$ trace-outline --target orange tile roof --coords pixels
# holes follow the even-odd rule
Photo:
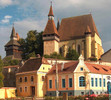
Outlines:
[[[55,20],[48,20],[47,24],[43,33],[43,35],[55,34],[59,36],[59,35],[56,28],[54,21]]]
[[[71,61],[73,62],[64,63],[64,66],[63,71],[61,70],[62,66],[62,64],[57,64],[58,68],[58,70],[59,74],[70,73],[74,71],[78,64],[78,61]],[[54,65],[51,69],[47,74],[47,75],[56,74],[56,65]]]
[[[97,64],[85,63],[88,68],[89,69],[91,73],[102,74],[111,74],[111,67],[110,66],[102,65]]]
[[[50,9],[48,16],[54,16],[52,6],[51,4]]]
[[[89,14],[87,15],[78,16],[74,17],[66,18],[62,19],[61,24],[59,28],[59,31],[58,32],[60,36],[60,40],[63,41],[68,40],[72,40],[76,38],[84,37],[85,36],[84,32],[85,33],[87,25],[88,26],[89,26],[92,33],[91,33],[93,37],[95,33],[96,32],[99,37],[99,33],[98,32],[95,24],[91,14]]]
[[[90,33],[91,31],[89,26],[87,26],[85,33]]]

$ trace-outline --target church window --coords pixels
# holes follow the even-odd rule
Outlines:
[[[78,53],[80,56],[80,45],[78,45]]]
[[[79,85],[80,87],[84,87],[85,85],[85,77],[81,76],[80,78],[79,76]]]

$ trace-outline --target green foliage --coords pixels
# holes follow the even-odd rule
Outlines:
[[[24,38],[20,39],[19,43],[20,43],[23,50],[22,58],[25,59],[29,59],[30,57],[34,57],[37,55],[35,54],[40,54],[42,57],[43,53],[43,45],[42,34],[43,32],[38,33],[36,30],[32,30],[28,32],[27,35],[26,39],[22,39]]]
[[[3,63],[2,58],[1,60],[1,55],[0,57],[0,88],[3,87],[3,81],[4,77],[2,73]]]
[[[54,58],[57,59],[55,58],[60,59],[64,59],[64,57],[63,57],[59,54],[56,52],[53,53],[49,55],[44,55],[45,58]]]
[[[17,65],[18,65],[20,61],[16,59],[12,59],[11,57],[5,57],[3,60],[4,66]]]
[[[76,52],[77,51],[72,49],[70,48],[69,47],[67,54],[66,55],[66,59],[69,60],[78,60],[79,56],[80,55]]]
[[[91,62],[92,61],[97,61],[97,58],[95,57],[91,58],[89,58]]]

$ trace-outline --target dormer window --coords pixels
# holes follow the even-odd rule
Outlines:
[[[81,66],[80,71],[83,71],[83,67],[82,68]]]

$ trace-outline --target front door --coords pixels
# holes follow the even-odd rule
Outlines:
[[[31,88],[31,92],[32,94],[30,95],[35,96],[35,86],[32,86]]]

